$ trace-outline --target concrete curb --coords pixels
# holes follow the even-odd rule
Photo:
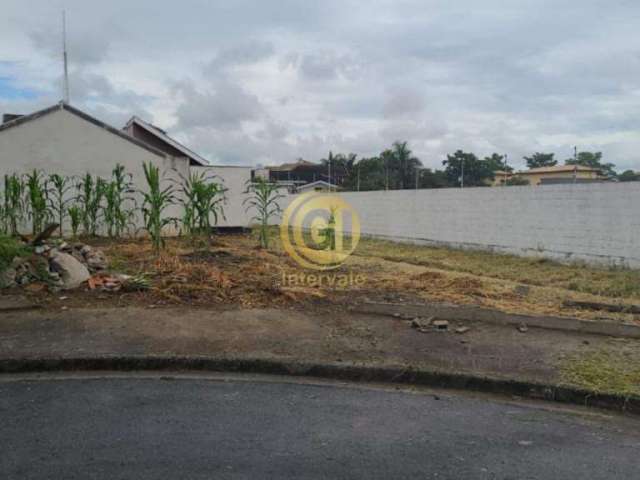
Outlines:
[[[349,310],[355,313],[390,315],[402,315],[410,318],[417,317],[434,317],[445,320],[476,321],[501,325],[518,325],[525,324],[530,327],[609,336],[640,339],[640,326],[626,323],[604,322],[585,320],[570,317],[536,316],[506,313],[501,311],[473,306],[458,306],[442,304],[402,304],[369,302],[360,304]]]
[[[382,367],[257,359],[243,359],[200,357],[120,356],[106,357],[47,358],[29,359],[0,359],[0,374],[69,371],[154,371],[177,370],[266,374],[310,377],[357,382],[370,382],[413,385],[459,390],[466,390],[491,393],[599,408],[640,416],[640,397],[627,397],[611,394],[602,394],[577,388],[517,380],[500,379],[475,375],[396,367]]]

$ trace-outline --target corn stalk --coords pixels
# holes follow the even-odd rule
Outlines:
[[[82,208],[77,204],[68,207],[68,213],[70,221],[72,232],[72,236],[76,240],[78,231],[84,215]]]
[[[69,178],[58,174],[51,174],[48,178],[48,185],[50,209],[57,222],[59,225],[59,234],[62,239],[63,233],[63,224],[68,215],[68,203],[72,200],[66,197],[73,186]]]
[[[179,201],[183,207],[182,225],[186,233],[191,236],[199,234],[209,236],[212,225],[216,225],[220,217],[224,218],[224,204],[226,200],[226,190],[218,176],[212,174],[191,172],[187,178],[179,173],[180,180],[178,188],[182,195]]]
[[[29,216],[32,223],[32,233],[35,236],[42,232],[46,222],[51,216],[46,179],[43,173],[34,169],[32,172],[25,175],[25,183],[27,194],[27,201]]]
[[[102,200],[104,196],[106,188],[106,181],[100,177],[93,177],[90,173],[86,173],[80,180],[77,185],[78,195],[75,200],[79,202],[82,208],[82,221],[83,231],[85,235],[96,236],[99,226],[101,208]]]
[[[4,230],[12,236],[18,236],[18,225],[24,220],[25,212],[25,206],[23,198],[24,190],[24,182],[18,174],[4,175],[4,200],[3,204]]]
[[[253,209],[256,213],[251,219],[258,222],[259,230],[259,241],[260,247],[267,249],[269,245],[268,230],[269,232],[269,222],[272,217],[279,215],[282,211],[278,203],[278,200],[285,197],[279,193],[277,184],[270,182],[262,177],[258,177],[251,181],[247,181],[247,189],[244,193],[251,195],[243,201],[247,211]]]
[[[162,232],[165,226],[178,221],[175,218],[163,217],[163,211],[167,208],[175,203],[174,189],[171,183],[163,189],[161,185],[161,178],[159,168],[150,163],[144,162],[143,168],[147,185],[147,191],[140,191],[143,197],[142,208],[141,206],[144,222],[144,228],[150,236],[155,251],[159,255],[160,249],[164,247],[164,240],[162,236]]]
[[[133,223],[134,213],[134,209],[125,208],[127,204],[135,204],[134,198],[130,195],[134,192],[132,180],[132,175],[125,173],[124,166],[117,164],[112,173],[112,177],[111,181],[107,183],[104,190],[105,204],[103,208],[103,216],[106,224],[109,237],[115,238],[119,238],[124,231]]]

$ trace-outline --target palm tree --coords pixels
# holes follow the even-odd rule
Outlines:
[[[397,173],[400,189],[408,188],[411,184],[411,180],[415,174],[416,168],[422,166],[420,160],[412,155],[412,151],[408,147],[408,142],[401,142],[397,141],[393,143],[391,153],[392,151],[392,160],[395,165],[394,170],[397,170]]]

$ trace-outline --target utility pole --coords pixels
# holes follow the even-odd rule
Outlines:
[[[577,146],[574,146],[574,163],[573,182],[574,184],[577,183],[577,169],[578,165],[577,163],[578,157],[577,150]]]
[[[63,78],[63,101],[68,104],[70,100],[69,95],[69,88],[67,60],[66,35],[66,13],[63,9],[62,14],[63,54],[63,71],[64,69]]]
[[[357,168],[357,190],[359,193],[360,189],[360,165],[358,161]]]
[[[416,191],[418,189],[419,179],[419,172],[421,171],[419,167],[420,166],[416,166],[415,169],[415,187]]]
[[[386,155],[385,158],[385,190],[388,191],[389,189],[389,177],[388,160]]]
[[[331,185],[331,165],[332,157],[332,153],[330,150],[328,160],[328,179],[329,187],[329,191],[330,193],[332,188]]]
[[[506,186],[507,179],[508,175],[508,154],[506,153],[504,154],[503,169],[504,172],[502,186]]]
[[[460,184],[460,188],[464,188],[464,160],[462,157],[461,162],[461,169]]]

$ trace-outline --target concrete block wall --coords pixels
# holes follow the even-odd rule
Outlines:
[[[410,190],[366,192],[347,192],[339,194],[356,210],[360,218],[362,234],[401,241],[495,251],[520,255],[544,257],[562,261],[583,261],[594,264],[613,265],[640,268],[640,182],[617,183],[454,189]]]

